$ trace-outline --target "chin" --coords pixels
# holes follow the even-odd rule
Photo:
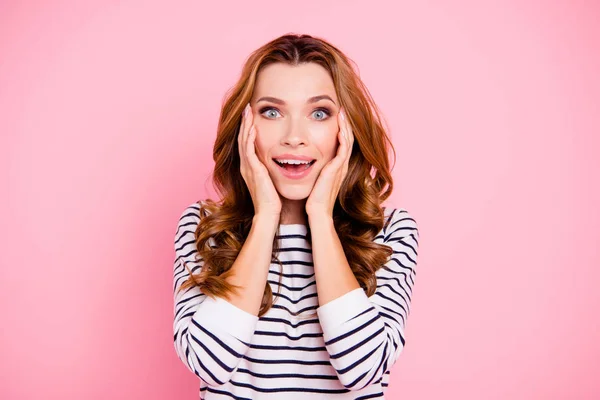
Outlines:
[[[276,188],[280,196],[288,200],[306,200],[309,196],[313,186],[303,185],[284,185],[283,187],[279,186]]]

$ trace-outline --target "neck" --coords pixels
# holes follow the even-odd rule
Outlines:
[[[282,207],[280,222],[282,224],[308,224],[308,218],[306,214],[305,209],[306,199],[296,200],[292,200],[286,199],[280,196]]]

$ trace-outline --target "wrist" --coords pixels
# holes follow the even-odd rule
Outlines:
[[[333,216],[328,214],[324,212],[314,212],[312,213],[307,213],[309,224],[333,223]]]
[[[277,226],[279,224],[280,216],[279,214],[255,214],[252,221],[253,225],[266,225],[270,226],[273,225]]]

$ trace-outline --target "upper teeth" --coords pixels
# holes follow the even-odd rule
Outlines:
[[[279,159],[276,161],[280,163],[293,164],[297,164],[295,165],[302,164],[306,164],[310,163],[310,161],[292,160],[287,160]]]

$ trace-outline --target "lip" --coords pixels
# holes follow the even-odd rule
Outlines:
[[[316,163],[316,161],[311,164],[310,167],[303,171],[297,172],[293,171],[289,171],[280,166],[277,162],[273,161],[278,171],[285,177],[291,179],[301,179],[305,177],[310,174],[312,170]],[[306,161],[309,161],[313,159],[310,159]]]

